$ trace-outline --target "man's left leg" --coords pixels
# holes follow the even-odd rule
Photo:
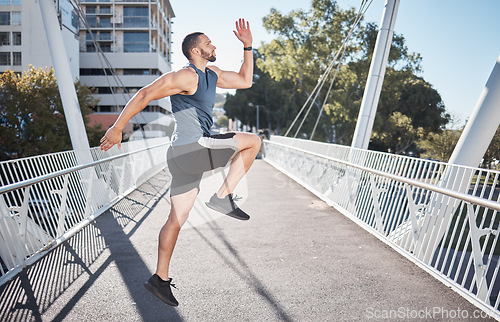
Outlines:
[[[248,133],[236,133],[232,139],[237,140],[239,152],[233,158],[231,162],[228,174],[222,185],[217,193],[218,198],[223,198],[233,192],[239,182],[249,170],[255,159],[260,149],[261,143],[260,137],[254,134]]]
[[[237,219],[244,220],[248,220],[250,217],[235,204],[232,194],[237,185],[250,168],[254,161],[260,149],[261,142],[260,138],[256,135],[248,133],[236,133],[233,137],[237,144],[238,152],[232,158],[228,174],[218,192],[212,196],[210,200],[205,204],[210,208]]]

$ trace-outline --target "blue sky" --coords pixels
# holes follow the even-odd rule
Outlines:
[[[446,106],[447,111],[458,118],[461,124],[469,117],[500,54],[500,0],[401,0],[394,32],[404,35],[409,51],[421,53],[423,60],[423,76],[441,95]],[[242,59],[242,46],[232,32],[235,20],[242,17],[249,21],[253,34],[255,48],[263,42],[269,42],[274,37],[262,28],[262,18],[269,13],[271,8],[275,8],[283,13],[296,9],[306,9],[310,7],[311,0],[272,0],[232,1],[226,0],[208,1],[170,0],[175,14],[173,28],[173,69],[179,69],[187,63],[180,48],[183,36],[194,31],[202,31],[208,35],[216,47],[217,60],[215,64],[222,69],[238,70]],[[385,0],[373,0],[365,16],[365,22],[381,22]],[[340,8],[359,7],[361,0],[338,0]]]

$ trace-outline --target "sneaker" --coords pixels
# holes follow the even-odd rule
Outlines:
[[[238,200],[238,197],[233,197],[231,193],[222,199],[218,198],[215,193],[211,198],[206,204],[209,208],[227,215],[234,218],[242,220],[247,220],[251,217],[243,211],[235,204],[234,199]]]
[[[144,287],[154,295],[162,301],[167,304],[175,307],[178,306],[178,302],[173,295],[170,286],[176,288],[175,284],[171,284],[172,278],[169,278],[167,282],[163,280],[155,273],[148,281],[144,283]]]

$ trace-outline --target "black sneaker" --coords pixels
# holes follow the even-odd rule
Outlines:
[[[145,288],[162,301],[167,304],[175,307],[178,306],[178,302],[173,295],[170,286],[176,288],[174,284],[171,283],[172,279],[173,278],[169,278],[167,282],[163,280],[155,273],[148,281],[144,283]]]
[[[243,220],[247,220],[251,217],[240,209],[235,203],[232,194],[228,195],[222,199],[218,198],[215,193],[211,198],[206,204],[209,208],[227,215],[237,219]]]

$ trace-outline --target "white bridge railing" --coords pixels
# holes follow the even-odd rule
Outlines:
[[[444,163],[312,141],[274,136],[264,142],[265,146],[264,160],[292,178],[332,206],[405,256],[495,318],[499,319],[500,292],[499,263],[500,254],[499,231],[500,219],[499,212],[500,172],[496,171],[457,166]]]
[[[70,151],[8,161],[0,163],[0,286],[12,278],[26,266],[30,265],[76,233],[144,182],[166,167],[166,151],[170,142],[166,137],[146,140],[133,141],[122,144],[121,151],[115,148],[106,152],[100,151],[98,147],[83,151]]]

